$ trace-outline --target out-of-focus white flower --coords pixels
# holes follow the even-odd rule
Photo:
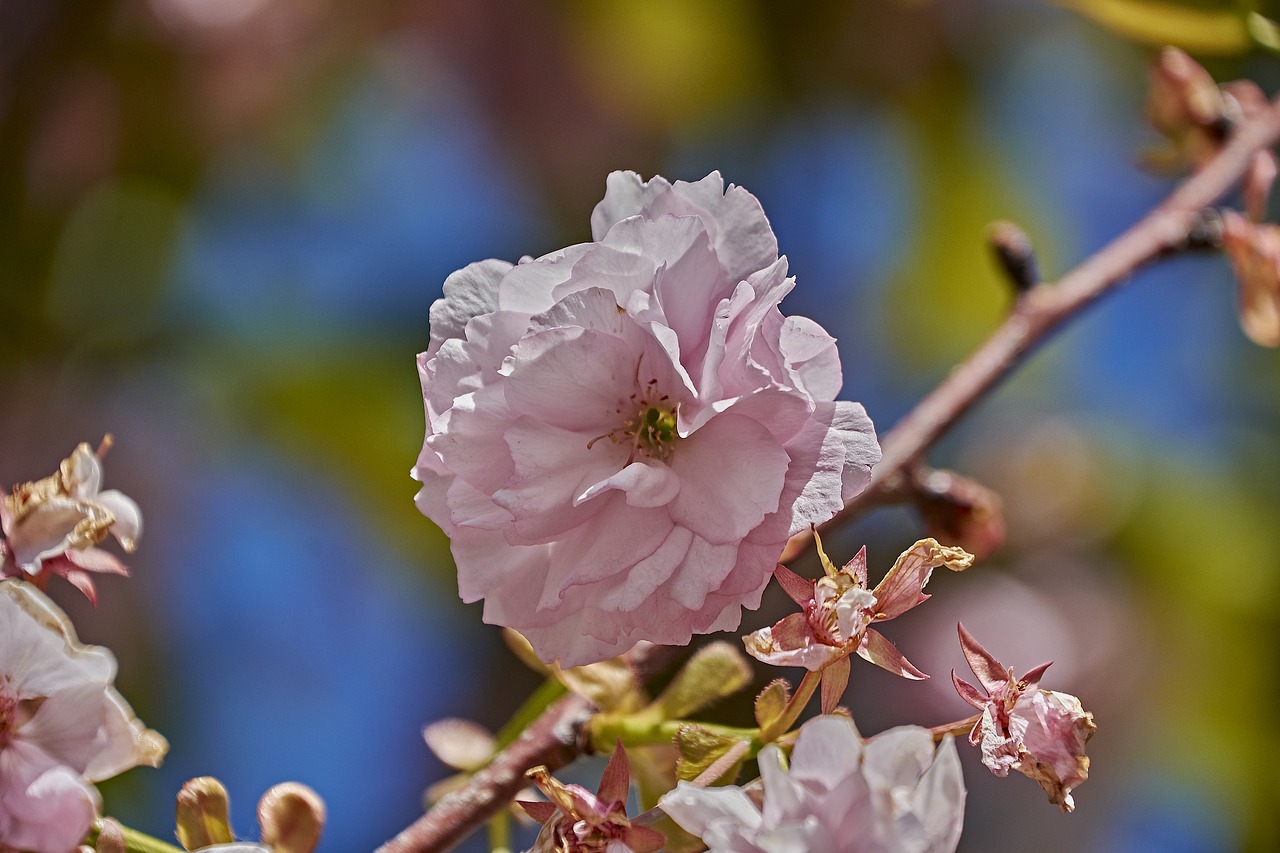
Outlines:
[[[134,550],[143,526],[138,504],[117,490],[101,490],[102,470],[99,458],[83,442],[61,464],[58,472],[41,480],[18,485],[0,501],[0,527],[4,535],[0,568],[4,576],[25,578],[43,586],[52,575],[62,575],[93,601],[96,595],[90,572],[105,572],[128,575],[126,567],[110,553],[94,547],[112,533],[127,553]]]
[[[80,645],[63,613],[32,585],[9,580],[0,582],[0,847],[42,853],[68,853],[85,837],[98,810],[97,794],[89,783],[105,780],[137,765],[157,766],[168,748],[163,736],[144,728],[112,684],[116,661],[106,648]]]
[[[759,756],[764,803],[760,804],[739,786],[701,788],[683,782],[661,799],[660,806],[679,826],[702,839],[712,853],[773,853],[779,851],[838,853],[948,853],[956,848],[962,830],[965,789],[953,739],[948,736],[936,750],[931,732],[919,727],[896,727],[864,743],[850,719],[839,716],[819,716],[802,725],[788,768],[777,745],[767,746]]]
[[[713,174],[695,183],[642,180],[632,172],[616,172],[592,217],[593,241],[516,264],[488,259],[451,274],[431,312],[431,344],[418,358],[427,418],[426,438],[413,475],[423,483],[417,506],[449,535],[464,601],[484,600],[484,620],[519,629],[543,659],[571,667],[614,657],[641,641],[686,644],[694,634],[735,628],[744,606],[755,608],[789,535],[829,518],[866,485],[880,453],[871,423],[860,404],[835,401],[842,375],[834,340],[813,320],[782,315],[778,304],[794,284],[756,197]]]
[[[1012,768],[1036,781],[1065,813],[1074,810],[1072,789],[1087,780],[1090,762],[1085,752],[1086,744],[1096,730],[1092,715],[1084,710],[1078,698],[1073,695],[1039,689],[1040,680],[1050,664],[1042,664],[1018,678],[975,640],[961,625],[959,631],[962,649],[969,664],[982,686],[983,691],[952,674],[953,681],[961,697],[983,712],[970,733],[970,743],[981,748],[983,762],[996,776],[1005,777]]]

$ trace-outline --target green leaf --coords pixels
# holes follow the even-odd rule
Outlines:
[[[689,781],[694,780],[731,749],[741,742],[739,738],[713,732],[697,724],[687,724],[679,729],[675,739],[675,745],[679,753],[677,765],[677,775],[680,780]],[[726,772],[721,774],[718,780],[730,785],[735,780],[744,760],[739,758]]]
[[[1234,4],[1220,4],[1214,7],[1194,6],[1162,0],[1057,0],[1060,4],[1077,12],[1126,38],[1158,45],[1171,44],[1196,53],[1234,54],[1249,51],[1255,43],[1245,16]]]
[[[553,673],[570,691],[589,700],[602,712],[626,713],[640,707],[643,698],[633,670],[621,656],[597,663],[566,669],[554,668]]]
[[[669,685],[650,707],[661,719],[670,720],[685,718],[743,688],[751,680],[751,669],[743,653],[728,642],[718,640],[698,651],[684,666]]]
[[[790,699],[790,684],[784,679],[776,679],[765,687],[755,701],[755,717],[758,725],[762,731],[771,727],[783,714]]]

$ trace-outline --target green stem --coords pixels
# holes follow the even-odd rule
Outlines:
[[[933,727],[929,729],[935,741],[939,742],[948,735],[958,736],[967,734],[983,716],[979,714],[962,720]]]
[[[762,745],[759,729],[736,727],[709,723],[681,720],[649,721],[640,716],[618,716],[596,715],[589,723],[592,745],[599,752],[611,752],[616,740],[621,739],[624,745],[629,747],[672,743],[682,726],[695,725],[714,733],[751,742],[753,755]]]
[[[119,826],[124,836],[128,853],[185,853],[183,849],[128,827]],[[90,846],[96,845],[101,825],[101,819],[91,827],[89,834],[84,843]]]
[[[775,741],[781,735],[789,730],[799,717],[805,706],[813,695],[820,683],[822,675],[820,671],[807,671],[799,686],[781,715],[770,725],[759,733],[761,740],[767,743]]]
[[[489,841],[491,853],[511,853],[511,831],[508,811],[504,810],[495,814],[490,820],[488,826]]]
[[[496,752],[513,743],[527,727],[532,722],[538,718],[554,701],[568,692],[564,685],[554,678],[547,678],[521,706],[496,736]]]

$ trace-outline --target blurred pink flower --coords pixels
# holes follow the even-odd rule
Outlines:
[[[426,439],[413,473],[422,483],[417,506],[450,536],[464,601],[485,600],[484,621],[521,630],[542,658],[573,666],[617,656],[640,640],[684,645],[692,635],[735,628],[743,607],[755,607],[789,535],[830,517],[865,486],[880,454],[871,423],[860,404],[833,401],[842,381],[834,340],[810,319],[782,316],[777,305],[793,285],[757,199],[714,173],[695,183],[642,182],[633,172],[609,176],[606,195],[592,215],[593,241],[513,265],[489,259],[451,274],[431,312],[431,344],[418,358],[427,414]]]
[[[536,767],[529,771],[529,776],[550,801],[518,801],[519,805],[543,827],[529,853],[652,853],[661,849],[666,839],[662,833],[647,827],[632,824],[625,812],[630,782],[630,764],[620,740],[607,766],[596,795],[576,784],[564,785],[550,775],[545,767]]]
[[[981,748],[983,762],[996,776],[1005,777],[1010,769],[1017,770],[1040,784],[1052,802],[1067,813],[1074,809],[1071,790],[1088,779],[1089,762],[1084,748],[1096,729],[1092,715],[1084,711],[1078,698],[1073,695],[1038,689],[1039,681],[1051,663],[1042,664],[1016,679],[1012,669],[1005,668],[960,625],[958,631],[966,659],[986,693],[952,674],[953,681],[961,697],[983,713],[970,732],[970,743]]]
[[[107,779],[139,764],[158,765],[168,747],[163,737],[143,727],[122,697],[111,687],[116,661],[106,649],[80,645],[64,615],[39,590],[28,584],[10,580],[0,582],[0,847],[43,853],[68,853],[85,837],[97,812],[99,798],[89,783]]]
[[[93,547],[112,533],[127,553],[134,550],[143,525],[138,504],[117,490],[101,490],[102,470],[99,458],[83,442],[61,464],[58,472],[41,480],[18,485],[0,501],[0,524],[5,540],[0,545],[0,575],[28,579],[43,588],[54,574],[64,577],[94,602],[97,596],[90,572],[105,572],[128,575],[127,568],[107,551]]]
[[[832,715],[813,718],[801,727],[787,770],[778,745],[768,745],[759,756],[764,805],[747,789],[737,786],[700,788],[683,781],[658,804],[679,826],[702,839],[711,853],[758,853],[778,850],[835,853],[947,853],[956,849],[962,829],[965,795],[962,774],[953,739],[948,736],[935,751],[933,737],[927,729],[909,726],[892,729],[863,743],[850,718]]]

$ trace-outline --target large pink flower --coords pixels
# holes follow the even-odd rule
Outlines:
[[[592,218],[593,241],[514,265],[489,259],[453,273],[431,312],[431,344],[418,358],[427,414],[426,440],[413,474],[423,483],[417,506],[450,535],[464,601],[485,600],[484,620],[520,629],[542,658],[571,666],[615,656],[641,640],[683,645],[695,634],[736,628],[742,606],[755,607],[789,535],[828,518],[865,485],[880,454],[871,424],[860,404],[833,401],[842,381],[834,339],[809,319],[783,316],[777,306],[793,285],[757,199],[713,174],[694,184],[613,173]]]

